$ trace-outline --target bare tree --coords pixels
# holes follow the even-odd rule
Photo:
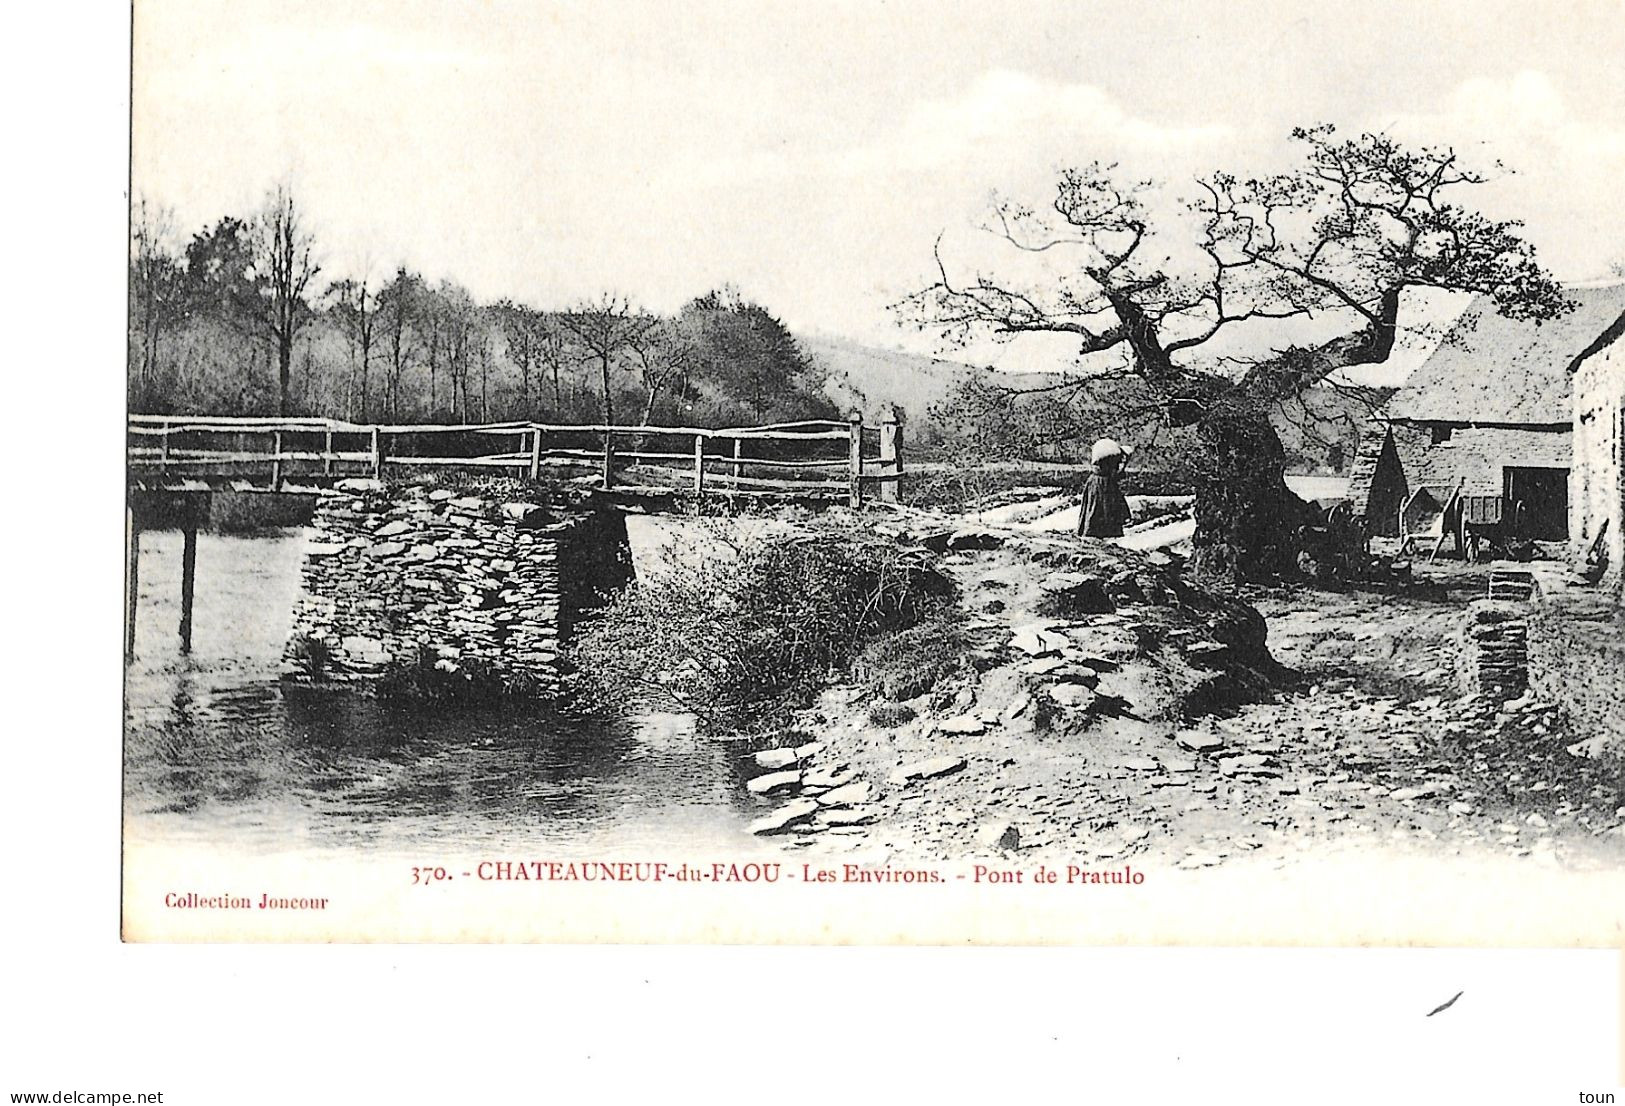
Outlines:
[[[245,316],[276,353],[279,415],[289,415],[289,386],[294,340],[314,316],[306,292],[321,268],[313,260],[314,239],[289,188],[278,186],[250,226],[249,240],[252,252],[252,280],[247,289],[253,297],[241,303]]]
[[[600,378],[600,405],[602,420],[606,426],[614,425],[613,374],[615,368],[631,357],[655,323],[654,318],[633,309],[626,297],[604,292],[594,300],[583,302],[561,317],[561,323],[584,353],[585,358],[597,364]],[[606,430],[604,434],[604,466],[606,483],[613,479],[613,436]]]
[[[145,198],[138,200],[130,212],[129,321],[132,350],[131,403],[138,408],[151,401],[160,367],[160,347],[163,336],[186,317],[185,276],[179,255],[173,244],[173,217],[167,209],[150,207]]]
[[[459,284],[444,279],[432,293],[432,314],[429,321],[432,328],[434,360],[444,362],[450,391],[452,418],[468,421],[471,404],[469,387],[471,371],[478,357],[478,310],[469,292]]]
[[[378,293],[369,288],[369,279],[365,275],[360,279],[343,279],[330,286],[328,293],[333,302],[331,314],[349,344],[352,371],[346,383],[346,417],[365,422],[368,416],[368,388],[372,349],[378,318]],[[358,405],[351,404],[352,396],[358,395]]]
[[[1283,447],[1267,416],[1272,407],[1346,367],[1384,361],[1393,349],[1406,288],[1439,288],[1488,294],[1506,315],[1539,319],[1567,310],[1567,301],[1512,222],[1496,222],[1451,202],[1456,190],[1488,179],[1462,167],[1451,149],[1406,149],[1382,134],[1341,139],[1329,125],[1294,130],[1305,160],[1295,172],[1247,182],[1220,172],[1200,181],[1185,221],[1149,206],[1151,181],[1123,181],[1113,165],[1063,171],[1048,215],[1009,201],[996,204],[990,230],[1016,251],[1074,259],[1062,275],[1026,285],[979,276],[956,280],[938,255],[939,279],[898,305],[905,316],[955,337],[1041,333],[1071,335],[1082,358],[1114,351],[1160,409],[1166,426],[1195,426],[1202,447],[1197,484],[1196,571],[1230,579],[1285,574],[1296,567],[1297,532],[1307,508],[1285,487]],[[1262,323],[1300,316],[1341,319],[1340,336],[1309,348],[1272,343]],[[1262,343],[1258,356],[1215,366],[1202,347],[1230,331],[1246,331]]]
[[[400,417],[400,403],[402,384],[405,374],[417,357],[419,341],[418,337],[425,308],[425,291],[421,277],[401,266],[390,280],[379,289],[374,301],[374,310],[384,347],[386,383],[385,404],[386,418],[397,421]]]
[[[641,425],[651,426],[658,398],[668,386],[691,371],[698,358],[694,337],[687,332],[680,320],[662,320],[649,328],[631,347],[633,365],[645,393]]]

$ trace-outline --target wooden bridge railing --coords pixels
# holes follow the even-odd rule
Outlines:
[[[701,494],[714,485],[738,495],[844,491],[853,507],[861,504],[870,487],[878,487],[880,500],[895,501],[903,471],[901,426],[894,418],[867,427],[855,411],[846,421],[818,420],[719,429],[660,426],[513,422],[478,424],[361,424],[321,418],[261,418],[139,414],[128,416],[128,460],[132,476],[176,477],[268,474],[271,489],[280,490],[289,476],[300,474],[383,476],[387,466],[515,469],[539,480],[545,468],[594,465],[602,488],[651,489],[617,483],[617,461],[685,472],[690,490]],[[681,440],[683,450],[648,449],[651,442]],[[507,448],[490,449],[488,440],[505,438]],[[780,475],[746,475],[751,469]]]

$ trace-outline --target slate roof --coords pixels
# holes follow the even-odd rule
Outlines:
[[[1400,420],[1508,424],[1567,424],[1570,420],[1570,368],[1581,356],[1595,349],[1599,339],[1616,330],[1625,312],[1625,283],[1567,289],[1577,307],[1561,317],[1540,324],[1501,317],[1488,296],[1478,297],[1469,304],[1438,349],[1412,375],[1383,411],[1386,417]]]

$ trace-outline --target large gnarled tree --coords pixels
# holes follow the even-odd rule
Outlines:
[[[960,339],[1037,333],[1071,335],[1082,358],[1113,352],[1136,381],[1136,396],[1151,396],[1167,426],[1195,428],[1202,448],[1197,468],[1195,571],[1210,578],[1261,578],[1293,572],[1306,508],[1283,483],[1284,454],[1268,412],[1342,369],[1385,361],[1393,351],[1407,289],[1433,288],[1487,294],[1506,315],[1541,320],[1567,309],[1560,287],[1537,263],[1516,222],[1493,220],[1452,201],[1462,190],[1488,178],[1464,167],[1451,149],[1408,149],[1383,134],[1346,139],[1325,125],[1293,131],[1305,154],[1300,167],[1283,175],[1245,181],[1221,172],[1203,178],[1180,211],[1154,206],[1151,182],[1124,182],[1112,165],[1062,171],[1049,212],[999,201],[990,228],[1007,247],[1067,261],[1026,283],[984,276],[954,278],[939,257],[939,279],[899,305],[908,317]],[[1271,344],[1269,332],[1280,320],[1306,316],[1337,321],[1337,337],[1308,347]],[[1231,347],[1255,340],[1251,355],[1221,359],[1211,353],[1221,334]]]

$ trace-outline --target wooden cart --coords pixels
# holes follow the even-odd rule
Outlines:
[[[1504,559],[1512,557],[1514,543],[1523,537],[1526,509],[1523,503],[1504,495],[1467,495],[1462,497],[1461,520],[1463,540],[1468,558],[1472,560]]]

